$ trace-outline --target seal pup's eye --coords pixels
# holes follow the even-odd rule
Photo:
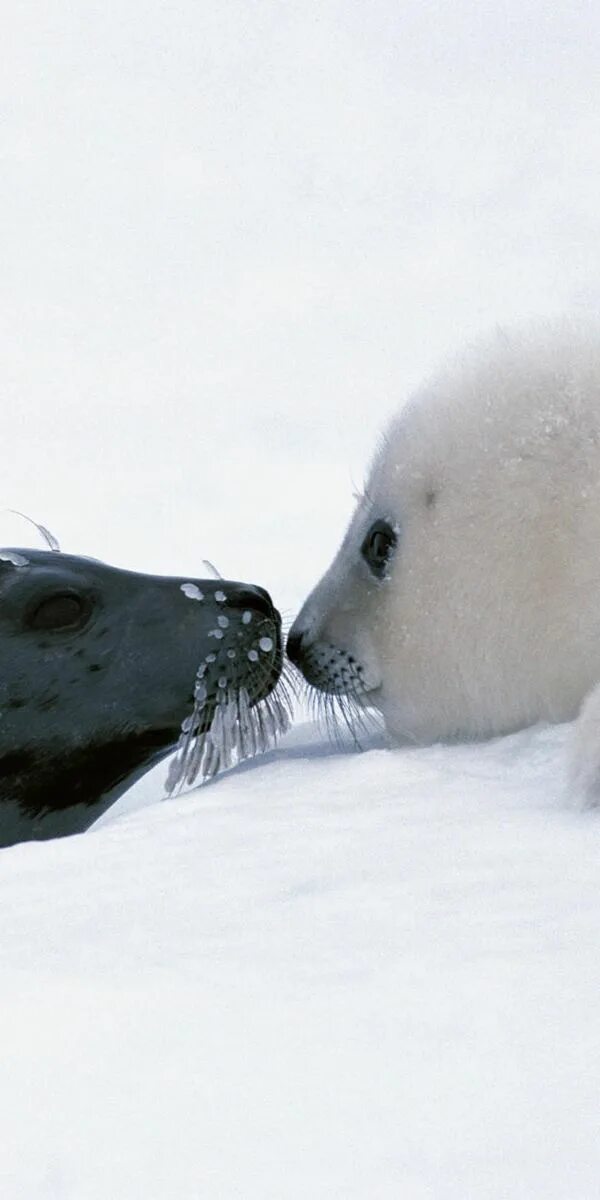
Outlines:
[[[369,530],[361,546],[361,554],[373,574],[380,579],[385,576],[386,568],[397,541],[397,533],[386,520],[376,520]]]
[[[86,606],[81,597],[71,593],[56,593],[42,601],[30,614],[27,619],[27,623],[32,629],[47,630],[62,630],[79,627],[81,625],[86,612]]]

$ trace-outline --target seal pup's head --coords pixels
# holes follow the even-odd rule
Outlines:
[[[281,621],[265,589],[235,582],[151,576],[118,569],[90,559],[51,552],[20,549],[0,551],[0,844],[73,832],[86,828],[139,776],[181,742],[173,783],[212,775],[219,767],[262,748],[285,724],[285,711],[274,689],[281,675]]]
[[[508,731],[540,719],[561,720],[571,717],[600,673],[600,336],[563,327],[509,337],[500,334],[450,365],[421,389],[393,420],[374,459],[366,485],[338,554],[303,606],[288,636],[288,654],[314,689],[341,698],[351,719],[348,702],[379,710],[392,737],[426,741],[456,736],[481,736]]]

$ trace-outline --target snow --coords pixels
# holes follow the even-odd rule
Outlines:
[[[290,733],[281,748],[184,797],[159,803],[156,775],[140,786],[87,835],[2,852],[2,1005],[0,1101],[3,1116],[2,1197],[136,1198],[290,1198],[528,1198],[587,1200],[598,1193],[600,1038],[597,1005],[600,983],[600,841],[597,817],[575,811],[560,776],[567,728],[539,728],[486,744],[395,750],[377,746],[361,755],[334,751],[307,725]]]
[[[483,329],[527,316],[571,312],[596,315],[600,306],[597,57],[600,12],[585,3],[353,0],[301,4],[122,0],[118,7],[29,0],[3,14],[0,352],[2,356],[3,504],[44,521],[66,551],[191,580],[210,573],[265,586],[289,618],[330,561],[384,420],[443,355]],[[1,851],[0,1194],[3,1200],[408,1200],[589,1200],[599,1194],[600,1030],[600,833],[598,813],[580,813],[563,778],[568,729],[537,729],[485,744],[340,753],[300,723],[275,750],[189,794],[161,802],[164,767],[140,783],[85,836]],[[22,518],[2,512],[1,544],[27,546]]]

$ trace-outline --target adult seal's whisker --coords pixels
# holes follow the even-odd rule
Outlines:
[[[166,783],[166,793],[171,795],[186,786],[207,781],[220,771],[268,749],[290,725],[291,705],[287,683],[282,677],[283,657],[279,615],[275,620],[272,612],[240,603],[234,610],[228,603],[228,584],[214,596],[222,607],[217,618],[217,628],[208,632],[214,636],[218,629],[217,648],[206,657],[198,669],[193,714],[183,724],[176,755],[171,762]],[[199,708],[205,713],[206,720],[198,720]]]
[[[10,508],[3,510],[20,517],[36,528],[43,540],[52,552],[60,553],[60,547],[58,539],[43,525],[21,511]]]

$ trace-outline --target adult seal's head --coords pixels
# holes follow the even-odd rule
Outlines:
[[[337,557],[304,605],[289,634],[288,654],[316,689],[380,711],[392,736],[425,742],[453,736],[481,736],[512,730],[540,719],[565,720],[574,716],[584,695],[600,677],[600,333],[564,327],[497,337],[473,349],[422,388],[392,423],[374,460],[366,486]]]
[[[218,767],[263,747],[286,721],[274,690],[281,671],[280,618],[263,588],[226,581],[184,579],[145,575],[117,569],[93,560],[51,552],[20,549],[0,552],[0,845],[84,830],[137,778],[180,742],[173,782],[213,773]]]

